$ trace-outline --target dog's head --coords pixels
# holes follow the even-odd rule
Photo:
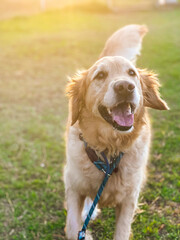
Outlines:
[[[72,125],[80,118],[83,110],[85,110],[90,113],[95,117],[107,122],[109,124],[114,128],[120,131],[127,132],[132,132],[135,119],[145,106],[161,110],[167,110],[168,108],[167,104],[160,98],[159,90],[159,84],[156,75],[145,70],[137,70],[130,61],[122,57],[114,56],[116,57],[105,57],[96,62],[90,69],[81,73],[71,80],[67,87],[67,93],[72,98],[71,102],[72,114]]]

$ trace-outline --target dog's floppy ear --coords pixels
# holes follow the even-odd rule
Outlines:
[[[159,88],[160,86],[157,76],[157,75],[152,72],[148,72],[147,70],[140,70],[139,68],[140,79],[143,93],[144,101],[144,106],[160,110],[167,110],[169,109],[165,101],[160,98]]]
[[[71,119],[71,125],[74,125],[77,120],[78,120],[80,112],[83,106],[85,99],[86,85],[86,81],[87,71],[83,71],[76,74],[76,76],[71,79],[67,86],[66,91],[67,95],[70,99],[70,103]]]

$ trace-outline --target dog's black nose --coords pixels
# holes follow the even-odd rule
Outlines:
[[[135,85],[134,84],[127,81],[117,81],[116,83],[115,81],[114,88],[114,89],[117,94],[126,95],[127,95],[133,92],[135,88]]]

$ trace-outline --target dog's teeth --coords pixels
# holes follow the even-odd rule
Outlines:
[[[134,109],[133,105],[130,104],[131,111],[132,115],[134,113]]]
[[[107,108],[108,113],[111,114],[111,109]]]

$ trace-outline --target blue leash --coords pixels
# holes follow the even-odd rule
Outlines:
[[[79,231],[77,240],[83,240],[85,239],[86,231],[87,227],[92,215],[95,208],[98,202],[106,184],[109,178],[113,172],[114,170],[118,165],[120,161],[124,154],[122,151],[119,155],[119,156],[114,159],[116,161],[113,161],[109,164],[108,160],[104,152],[101,152],[101,155],[105,161],[106,162],[104,162],[98,158],[98,160],[93,162],[98,169],[103,171],[105,174],[103,181],[100,186],[96,196],[91,207],[89,212],[86,218],[81,231]],[[87,144],[84,140],[85,147],[87,147]]]

